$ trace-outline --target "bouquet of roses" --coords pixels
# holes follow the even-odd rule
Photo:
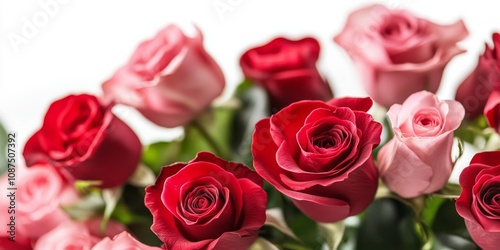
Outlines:
[[[226,82],[221,69],[204,48],[201,30],[189,37],[177,26],[169,25],[152,38],[140,44],[129,60],[102,84],[102,95],[71,94],[53,102],[48,108],[40,127],[22,147],[22,157],[15,158],[16,134],[2,132],[6,156],[0,187],[7,192],[0,201],[0,218],[4,228],[0,232],[0,249],[296,249],[477,249],[499,249],[500,243],[500,34],[493,34],[493,46],[487,45],[476,68],[458,87],[455,100],[440,100],[436,95],[446,65],[454,56],[466,52],[456,44],[469,34],[462,20],[450,25],[436,24],[405,11],[372,5],[350,13],[343,31],[333,39],[352,57],[368,97],[334,96],[332,86],[315,66],[321,51],[318,41],[311,37],[295,40],[280,37],[244,52],[239,61],[245,77],[229,100],[213,102],[224,90]],[[142,145],[134,131],[113,112],[115,105],[132,106],[151,122],[166,128],[183,127],[184,135],[174,140]],[[453,169],[464,148],[478,152],[460,174],[459,185],[449,181]]]

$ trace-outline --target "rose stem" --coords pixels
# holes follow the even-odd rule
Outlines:
[[[223,153],[222,152],[222,151],[218,145],[218,144],[212,136],[202,124],[197,120],[193,120],[191,123],[195,129],[197,129],[200,133],[206,140],[209,145],[217,156],[225,158]]]

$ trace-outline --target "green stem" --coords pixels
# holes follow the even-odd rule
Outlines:
[[[220,157],[224,158],[224,154],[220,147],[213,137],[208,131],[198,120],[195,120],[191,122],[191,123],[195,129],[197,129],[200,134],[206,139],[206,141],[213,150],[216,155]]]
[[[383,125],[386,129],[387,133],[385,140],[385,144],[386,143],[391,140],[394,136],[392,125],[388,117],[386,116],[383,121]]]

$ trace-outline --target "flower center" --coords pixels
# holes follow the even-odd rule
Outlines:
[[[216,201],[218,197],[219,193],[216,187],[212,185],[206,186],[199,186],[194,189],[188,194],[187,199],[187,203],[185,203],[185,210],[193,214],[201,214],[207,211]]]
[[[406,18],[400,15],[392,15],[389,20],[388,18],[386,25],[382,26],[380,31],[382,36],[387,39],[393,40],[404,39],[408,36],[412,29],[412,23]]]
[[[435,108],[427,108],[418,111],[413,117],[412,122],[415,135],[420,136],[434,136],[438,134],[441,130],[443,122],[442,118],[439,111]]]
[[[315,147],[319,148],[328,149],[333,148],[340,144],[344,141],[347,136],[344,130],[337,125],[329,123],[320,125],[316,128],[311,137],[311,144]]]

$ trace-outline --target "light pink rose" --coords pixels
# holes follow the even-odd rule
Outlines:
[[[439,87],[443,71],[446,65],[455,55],[466,52],[455,44],[469,35],[462,20],[450,25],[439,25],[415,16],[407,11],[387,8],[381,5],[376,4],[358,10],[350,14],[343,31],[333,39],[348,52],[360,74],[365,88],[370,97],[379,104],[387,108],[396,103],[401,103],[410,95],[421,90],[427,90],[435,93]]]
[[[125,231],[125,227],[120,224],[113,221],[109,221],[106,230],[102,235],[100,231],[101,218],[77,222],[69,220],[58,225],[57,227],[41,236],[35,244],[34,250],[45,250],[49,249],[54,250],[70,250],[72,249],[89,250],[105,237],[111,237]]]
[[[74,188],[55,168],[49,165],[41,164],[28,168],[20,164],[16,166],[15,191],[15,214],[11,214],[1,213],[2,215],[9,216],[14,215],[16,220],[16,231],[25,238],[35,239],[46,232],[54,228],[60,223],[70,219],[60,207],[63,204],[69,204],[75,201],[78,197],[77,191]],[[11,186],[6,172],[0,179],[0,187],[8,192],[7,188]],[[8,211],[7,207],[10,207],[10,200],[1,198],[0,203],[1,211]],[[4,230],[0,230],[0,236],[6,236],[9,234]],[[2,216],[2,224],[4,224],[4,217]]]
[[[122,232],[111,239],[108,237],[104,238],[93,247],[92,250],[122,250],[126,249],[129,250],[162,250],[158,247],[153,247],[145,245],[133,238],[130,234],[126,232]]]
[[[197,34],[193,38],[186,36],[176,25],[169,25],[158,33],[155,37],[140,44],[127,64],[119,69],[109,80],[103,83],[102,88],[106,97],[110,100],[134,107],[152,122],[165,127],[173,127],[184,125],[209,106],[213,99],[220,95],[225,85],[225,80],[221,69],[208,53],[204,50],[201,31],[197,29]]]
[[[402,105],[393,104],[387,114],[391,122],[395,137],[382,147],[378,155],[379,170],[383,181],[394,192],[405,198],[409,198],[434,192],[441,189],[448,182],[453,166],[451,155],[453,141],[453,131],[459,127],[465,115],[465,110],[459,102],[453,100],[439,101],[435,95],[426,91],[420,91],[410,96]]]
[[[57,250],[68,250],[72,249],[89,250],[99,241],[99,238],[90,234],[86,226],[82,223],[78,223],[70,221],[62,223],[57,227],[39,238],[34,247],[34,250],[44,250],[48,249]]]

